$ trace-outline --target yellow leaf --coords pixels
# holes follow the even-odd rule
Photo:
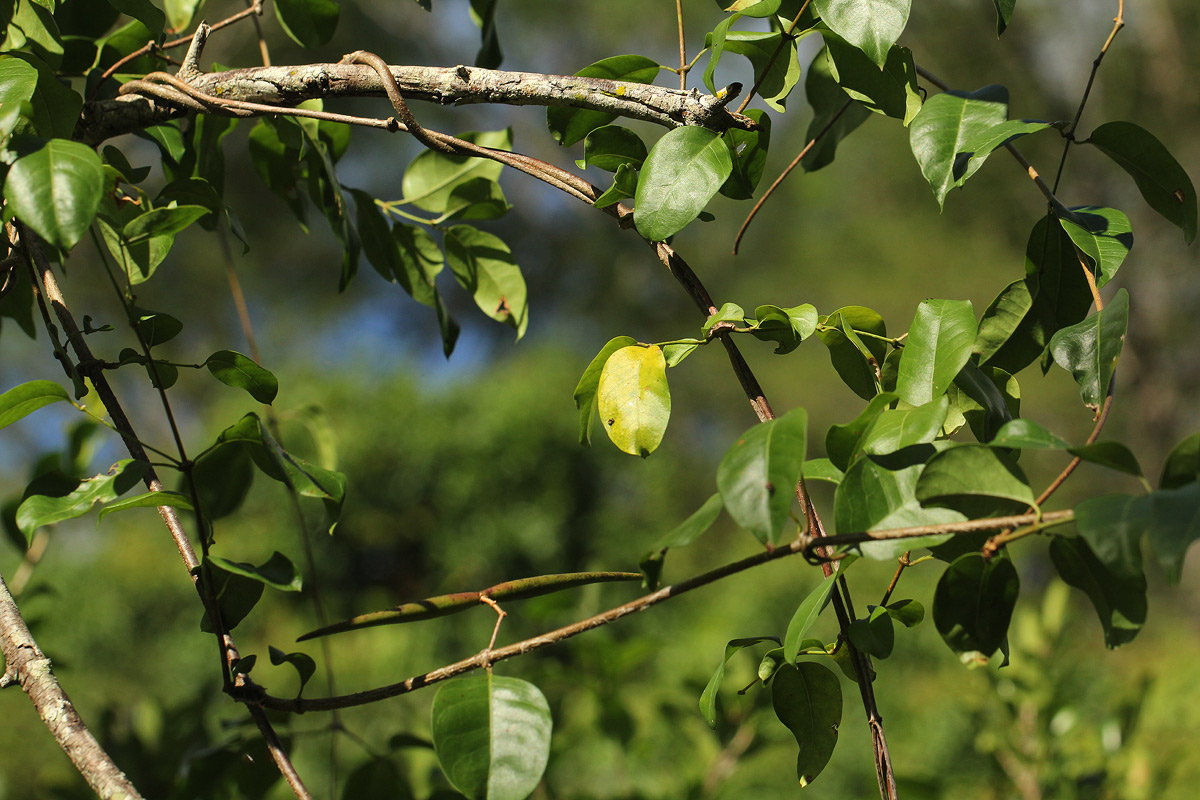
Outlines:
[[[666,363],[661,349],[655,345],[646,347],[634,345],[619,349],[610,356],[601,373],[598,389],[598,408],[604,428],[612,442],[622,451],[645,457],[655,450],[661,442],[670,414],[670,396],[666,376]]]

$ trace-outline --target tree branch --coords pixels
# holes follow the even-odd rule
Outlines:
[[[99,744],[81,719],[53,672],[50,659],[42,652],[30,633],[2,576],[0,576],[0,645],[5,661],[5,672],[0,681],[0,687],[19,683],[56,741],[92,789],[104,800],[139,800],[142,796]]]
[[[668,127],[695,125],[722,131],[729,128],[754,129],[756,124],[749,117],[729,111],[726,106],[738,93],[736,85],[717,95],[605,79],[480,69],[461,65],[456,67],[389,66],[405,99],[457,105],[491,103],[514,105],[561,106],[603,111],[627,118],[651,122]],[[188,81],[196,90],[227,100],[289,106],[308,100],[384,95],[386,87],[372,68],[360,64],[339,63],[247,68],[199,75]],[[184,115],[184,110],[158,99],[130,92],[117,98],[85,103],[74,138],[93,146],[111,137],[146,128]]]

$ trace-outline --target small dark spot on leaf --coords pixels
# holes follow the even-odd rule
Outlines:
[[[615,424],[615,418],[611,418],[607,420],[607,425],[611,426]]]
[[[772,493],[776,490],[772,482],[767,482],[766,487],[768,493]]]

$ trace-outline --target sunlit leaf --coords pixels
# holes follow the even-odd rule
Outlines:
[[[1124,343],[1128,323],[1129,305],[1128,292],[1122,287],[1104,309],[1075,325],[1060,329],[1047,344],[1046,357],[1070,372],[1078,385],[1083,403],[1095,409],[1103,402]],[[1050,366],[1044,363],[1044,370]]]
[[[828,603],[831,595],[835,588],[840,571],[824,578],[821,583],[814,587],[796,609],[787,627],[783,645],[784,660],[788,663],[794,663],[808,632]]]
[[[804,410],[797,408],[774,420],[756,425],[745,432],[723,457],[717,472],[717,485],[730,516],[765,544],[776,545],[785,540],[797,483],[801,477],[806,447],[807,416]]]
[[[1113,277],[1133,246],[1133,237],[1128,217],[1120,210],[1091,206],[1071,208],[1072,218],[1061,218],[1059,222],[1075,244],[1090,260],[1096,274],[1097,287],[1102,287]]]
[[[607,359],[601,372],[597,388],[597,406],[603,426],[611,441],[624,452],[645,457],[659,447],[669,419],[671,407],[670,394],[665,372],[666,366],[662,351],[654,345],[644,347],[633,345],[619,348]]]
[[[224,350],[214,353],[205,361],[205,365],[218,380],[231,387],[243,389],[260,403],[269,404],[275,399],[278,391],[278,382],[273,374],[246,356],[231,350]]]
[[[885,64],[890,50],[905,28],[909,15],[911,0],[814,0],[814,5],[821,18],[832,31],[861,51],[882,70]]]
[[[719,134],[701,127],[685,126],[668,131],[652,148],[642,168],[636,193],[634,218],[639,234],[651,241],[662,241],[686,227],[704,208],[730,175],[733,167],[728,148]]]
[[[541,691],[531,683],[511,677],[496,676],[489,670],[485,675],[451,681],[443,684],[434,696],[431,713],[432,738],[440,765],[452,785],[472,800],[524,800],[539,783],[548,761],[552,724],[549,706]]]
[[[65,389],[56,383],[44,380],[36,380],[20,384],[0,395],[0,429],[5,427],[46,405],[60,401],[69,401],[69,397]]]
[[[1006,86],[991,85],[970,93],[946,91],[927,99],[910,125],[910,146],[923,174],[930,185],[941,208],[950,189],[964,184],[983,164],[984,156],[973,158],[960,175],[954,172],[956,157],[982,133],[1005,121],[1007,116],[1009,95]]]
[[[882,71],[865,53],[831,33],[823,35],[829,51],[831,74],[846,93],[871,111],[901,120],[908,126],[921,108],[921,97],[918,91],[916,70],[911,51],[898,45],[891,46]]]
[[[81,143],[62,139],[52,139],[39,148],[18,158],[9,169],[4,184],[5,201],[17,217],[45,240],[63,251],[68,251],[76,244],[95,217],[103,192],[104,173],[101,159],[92,149]]]
[[[528,322],[527,290],[524,278],[507,244],[496,236],[468,225],[457,225],[445,230],[444,237],[446,260],[459,283],[473,296],[478,307],[491,318],[513,328],[517,333],[518,339],[524,335]]]
[[[596,396],[601,374],[610,356],[618,350],[636,344],[636,340],[627,336],[619,336],[610,340],[592,360],[583,373],[574,391],[574,399],[579,415],[579,440],[582,445],[591,446],[591,429],[598,407]]]
[[[899,366],[896,392],[903,401],[913,406],[921,406],[944,395],[971,355],[976,335],[977,324],[970,301],[926,300],[920,304],[907,338]]]

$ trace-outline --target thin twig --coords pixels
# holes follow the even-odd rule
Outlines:
[[[810,0],[805,1],[789,25],[787,30],[781,33],[781,38],[775,49],[760,72],[750,90],[737,109],[738,113],[744,112],[747,107],[760,88],[762,83],[767,77],[774,63],[777,59],[785,46],[790,46],[793,41],[792,36],[795,28],[810,4]]]
[[[679,68],[680,90],[686,90],[687,78],[687,73],[689,69],[686,54],[685,38],[682,0],[675,0],[677,21],[678,25],[678,40],[680,67]]]
[[[793,160],[776,179],[751,210],[736,235],[732,251],[732,255],[737,255],[741,241],[754,217],[777,188],[820,140],[827,134],[842,115],[850,106],[853,101],[848,99],[814,137],[810,140]]]

